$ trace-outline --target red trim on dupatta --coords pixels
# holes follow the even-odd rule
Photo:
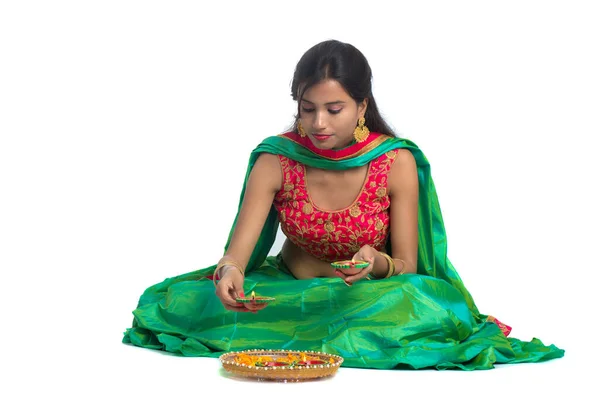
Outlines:
[[[337,150],[327,149],[320,149],[315,146],[308,137],[302,137],[298,134],[294,132],[287,132],[278,136],[284,137],[302,146],[321,157],[333,160],[342,160],[359,156],[371,150],[389,138],[388,136],[375,132],[371,132],[366,140],[361,143],[355,143],[345,148]]]
[[[512,327],[509,326],[503,323],[496,318],[492,316],[488,316],[487,318],[487,322],[492,322],[496,324],[501,330],[502,332],[505,336],[509,336],[510,332],[512,331]]]

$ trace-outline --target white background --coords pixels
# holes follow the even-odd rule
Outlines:
[[[168,277],[213,265],[221,255],[236,209],[249,153],[265,137],[283,132],[291,123],[295,108],[289,92],[295,63],[311,45],[332,38],[354,44],[370,61],[374,74],[374,94],[382,112],[400,136],[413,140],[423,149],[431,164],[448,233],[449,255],[482,312],[494,315],[514,328],[512,336],[529,341],[533,336],[567,350],[564,359],[541,364],[508,366],[485,372],[385,371],[342,369],[332,380],[299,386],[269,385],[281,394],[322,393],[379,393],[384,396],[466,398],[485,395],[489,398],[575,394],[577,399],[598,394],[590,369],[598,360],[597,272],[599,266],[598,151],[594,145],[600,133],[600,9],[595,1],[485,1],[421,2],[345,1],[249,2],[119,1],[2,2],[0,6],[0,265],[2,269],[1,364],[7,368],[0,390],[3,398],[125,398],[204,397],[208,387],[219,387],[221,397],[257,396],[266,387],[225,377],[214,359],[173,357],[119,343],[143,289]]]

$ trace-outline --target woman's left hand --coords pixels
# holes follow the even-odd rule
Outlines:
[[[336,269],[335,273],[347,283],[345,284],[351,285],[355,282],[366,277],[372,271],[374,267],[375,259],[378,253],[374,248],[368,245],[364,245],[352,258],[352,261],[364,261],[369,262],[369,266],[362,268],[350,268],[342,270]]]

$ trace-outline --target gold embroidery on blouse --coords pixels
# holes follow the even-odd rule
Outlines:
[[[379,187],[376,191],[376,196],[380,198],[385,196],[386,194],[386,188],[384,187]]]
[[[350,208],[349,213],[350,215],[355,218],[359,216],[361,213],[361,211],[358,205],[356,204],[355,204]]]
[[[326,221],[324,225],[324,229],[329,233],[333,232],[335,229],[335,225],[330,221]]]
[[[303,213],[308,215],[313,213],[313,208],[311,204],[309,203],[307,203],[303,206],[302,211]]]

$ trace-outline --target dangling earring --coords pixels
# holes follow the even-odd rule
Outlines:
[[[297,124],[297,129],[300,136],[301,137],[303,138],[306,137],[306,134],[302,126],[300,121],[298,121]]]
[[[354,131],[354,137],[357,142],[360,143],[364,142],[368,137],[370,133],[369,129],[365,126],[365,118],[363,117],[359,119],[358,124]]]

